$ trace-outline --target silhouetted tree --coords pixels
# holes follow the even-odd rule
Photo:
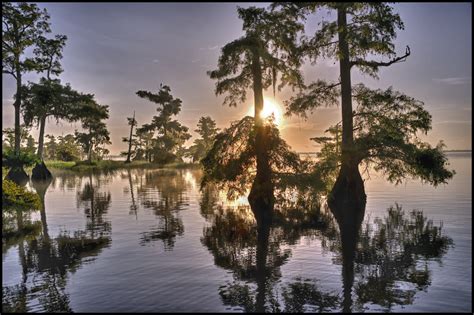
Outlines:
[[[40,126],[40,131],[38,141],[38,158],[42,161],[33,169],[32,176],[38,179],[45,179],[52,176],[45,165],[43,159],[43,152],[44,134],[47,118],[53,117],[58,121],[61,119],[71,122],[80,119],[76,114],[84,104],[90,100],[90,95],[80,93],[72,89],[70,84],[62,85],[59,79],[54,80],[46,78],[41,78],[39,83],[35,83],[29,82],[29,85],[23,87],[23,100],[22,107],[25,123],[30,126],[36,123]]]
[[[195,139],[193,144],[188,151],[188,155],[192,157],[193,162],[201,160],[207,153],[211,148],[214,142],[216,136],[219,130],[216,126],[215,121],[209,116],[204,116],[200,118],[195,131],[201,136],[201,139]]]
[[[127,138],[123,138],[123,141],[129,143],[127,155],[127,159],[126,159],[125,163],[129,163],[131,162],[132,146],[133,127],[137,125],[137,121],[135,119],[135,110],[132,118],[127,117],[128,123],[129,126],[130,124],[130,134],[128,140]]]
[[[152,153],[151,155],[152,147],[152,142],[154,134],[150,124],[145,124],[140,127],[136,129],[136,146],[134,160],[141,160],[143,159],[149,162],[153,161],[152,160]]]
[[[419,139],[418,134],[422,133],[426,134],[431,128],[431,116],[423,107],[423,103],[390,88],[386,90],[372,90],[360,84],[353,88],[353,98],[357,105],[356,109],[353,114],[354,120],[354,145],[353,158],[358,164],[364,164],[367,171],[373,166],[375,170],[380,171],[392,182],[401,183],[403,179],[409,177],[418,178],[422,181],[436,186],[441,183],[445,183],[455,172],[446,169],[447,159],[442,150],[444,144],[441,142],[434,148]],[[326,167],[333,170],[332,176],[338,170],[341,164],[340,143],[334,138],[338,135],[333,131],[340,129],[335,125],[328,130],[333,136],[313,138],[323,145],[319,156],[321,160],[317,167]]]
[[[87,155],[87,161],[91,164],[93,152],[100,153],[101,145],[110,144],[109,130],[108,132],[106,125],[102,120],[104,119],[108,119],[109,115],[108,105],[101,105],[97,104],[91,95],[88,101],[81,106],[75,114],[81,119],[82,128],[88,132],[81,132],[75,131],[75,138],[81,145],[84,151]]]
[[[218,69],[207,73],[211,78],[217,80],[215,91],[217,95],[226,93],[224,104],[235,106],[246,99],[246,92],[248,88],[252,88],[254,96],[255,113],[253,126],[254,132],[255,151],[247,153],[256,156],[256,173],[249,197],[252,203],[259,204],[258,208],[265,209],[273,207],[274,200],[272,175],[269,142],[271,127],[265,125],[262,115],[263,105],[263,90],[273,85],[274,92],[278,74],[280,74],[280,88],[287,84],[294,86],[302,83],[301,75],[298,69],[300,62],[297,52],[296,40],[299,32],[303,30],[303,25],[290,15],[282,12],[269,12],[264,9],[252,7],[248,8],[238,8],[239,18],[243,20],[243,26],[244,36],[225,45],[222,49],[218,64]]]
[[[14,4],[6,2],[2,4],[2,73],[12,75],[16,81],[16,92],[14,105],[15,111],[15,138],[14,153],[17,158],[20,154],[20,108],[22,101],[21,89],[22,85],[22,74],[38,68],[34,58],[23,58],[27,49],[37,44],[39,36],[46,32],[50,32],[49,17],[46,9],[40,10],[37,5],[24,2]],[[20,160],[10,171],[7,177],[13,180],[21,180],[27,176],[23,169]]]
[[[41,72],[45,72],[46,76],[46,80],[43,80],[43,85],[50,87],[49,85],[52,80],[51,76],[52,74],[57,76],[64,71],[63,70],[60,63],[60,59],[62,58],[62,51],[64,48],[67,38],[65,35],[56,35],[54,39],[48,39],[42,36],[38,37],[38,42],[35,51],[36,56],[35,61],[37,65],[36,71]],[[49,104],[36,104],[37,106],[42,107],[43,115],[39,115],[38,120],[40,131],[38,143],[38,155],[40,159],[42,159],[43,149],[43,142],[46,119],[48,115],[46,108],[47,108]],[[47,94],[55,92],[42,91]],[[51,101],[55,102],[52,98]]]
[[[161,84],[159,92],[155,94],[151,92],[141,90],[136,93],[139,97],[144,98],[159,105],[157,109],[159,116],[153,116],[152,122],[143,126],[137,132],[144,133],[151,132],[153,136],[157,133],[156,137],[151,139],[152,143],[152,148],[150,153],[149,159],[159,163],[169,163],[180,159],[181,148],[185,141],[192,137],[188,132],[188,128],[179,123],[177,120],[172,120],[172,116],[177,115],[181,110],[182,101],[178,98],[173,97],[169,86]]]
[[[201,162],[203,165],[205,174],[200,185],[203,187],[210,183],[215,183],[222,189],[227,192],[228,197],[232,199],[247,193],[255,179],[256,163],[255,121],[253,117],[246,116],[242,120],[232,123],[230,127],[225,129],[217,135],[213,146],[206,156]],[[300,162],[297,154],[291,151],[285,141],[280,137],[278,128],[270,121],[267,121],[266,126],[268,131],[265,139],[268,150],[269,162],[269,166],[273,173],[271,178],[272,196],[274,187],[280,188],[280,184],[282,179],[286,173],[299,173],[300,169]],[[260,209],[266,209],[268,208],[254,207]]]
[[[342,123],[341,152],[341,163],[338,176],[331,192],[330,201],[345,200],[349,198],[358,198],[360,204],[365,203],[365,194],[363,182],[358,167],[360,160],[358,144],[354,139],[354,117],[352,101],[355,91],[351,83],[351,69],[355,67],[365,74],[377,78],[379,69],[405,60],[411,54],[408,45],[403,56],[397,56],[393,42],[397,29],[403,29],[404,25],[398,14],[393,12],[393,8],[385,3],[316,3],[286,3],[274,5],[291,9],[303,15],[325,10],[334,11],[338,14],[336,20],[320,22],[321,26],[312,37],[303,41],[302,49],[303,53],[315,61],[320,57],[336,57],[339,61],[340,81],[333,83],[320,80],[308,86],[305,91],[300,93],[287,102],[287,113],[304,115],[307,111],[323,105],[332,105],[338,102],[337,95],[341,96]],[[382,106],[379,117],[383,117],[384,111],[392,109],[393,102],[401,104],[405,101],[397,99],[397,97],[408,99],[406,96],[398,94],[391,97],[380,91],[370,91],[364,90],[366,97],[371,97],[378,101],[378,106]],[[427,155],[431,155],[426,159],[437,159],[444,154],[437,148],[425,150],[424,145],[414,142],[415,153],[408,159],[413,159],[417,152],[423,151]],[[376,55],[390,58],[386,61],[379,61],[367,59],[367,55]],[[409,125],[402,125],[407,121],[399,120],[397,127],[401,129],[411,129]],[[443,170],[442,182],[451,177],[451,172]],[[410,144],[410,138],[398,143],[403,146]],[[417,113],[422,114],[421,120],[426,118],[425,112],[418,108]],[[399,140],[391,139],[392,147]],[[428,166],[418,161],[420,168]],[[396,107],[395,113],[404,110]]]

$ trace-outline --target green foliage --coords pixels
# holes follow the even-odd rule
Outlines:
[[[37,144],[32,136],[33,135],[29,135],[27,139],[26,150],[28,152],[31,154],[34,154],[36,151],[36,144]]]
[[[314,109],[321,107],[327,107],[335,105],[339,100],[339,91],[335,88],[340,83],[330,84],[322,80],[318,80],[301,89],[297,94],[284,102],[286,107],[286,116],[297,115],[307,119],[307,112],[313,113]]]
[[[348,59],[350,68],[357,67],[360,71],[377,79],[379,68],[403,61],[410,53],[408,46],[403,56],[397,58],[393,41],[396,37],[396,31],[399,29],[403,30],[404,26],[398,14],[393,12],[393,8],[385,3],[368,2],[364,3],[316,3],[302,2],[300,3],[278,3],[273,6],[287,8],[287,13],[305,19],[307,15],[318,12],[333,12],[333,10],[348,16],[346,25],[338,25],[338,19],[322,21],[319,27],[312,36],[302,38],[301,51],[303,56],[308,56],[314,63],[320,58]],[[306,117],[307,112],[322,106],[329,106],[337,104],[338,100],[340,82],[329,83],[319,80],[303,88],[298,94],[286,102],[287,115],[295,114]],[[343,56],[339,46],[339,39],[343,35],[348,44],[349,56]],[[378,56],[392,58],[386,62],[371,60],[366,60],[367,56]]]
[[[19,59],[22,54],[23,56],[26,49],[37,44],[39,36],[50,31],[49,20],[49,16],[46,9],[40,10],[37,5],[24,2],[18,3],[2,2],[2,72],[13,75],[18,81],[18,74],[36,69],[37,65],[34,58],[29,58]]]
[[[423,107],[423,103],[390,88],[386,90],[372,90],[360,84],[354,88],[354,97],[357,107],[354,113],[354,135],[355,151],[352,153],[358,163],[365,163],[367,171],[372,165],[376,171],[380,171],[385,174],[388,180],[398,184],[410,176],[434,185],[444,183],[456,173],[447,169],[447,159],[443,151],[444,144],[440,142],[436,147],[432,147],[427,143],[422,142],[418,137],[419,133],[427,133],[431,128],[431,116]],[[335,144],[341,142],[335,138],[340,134],[339,125],[329,128],[330,137],[312,138],[323,145],[319,155],[320,161],[316,167],[328,167],[333,175],[336,172],[340,164],[341,152],[340,146]]]
[[[403,57],[396,57],[395,46],[393,41],[396,37],[396,31],[405,29],[399,14],[393,12],[393,8],[387,3],[368,2],[360,3],[347,3],[303,2],[301,3],[287,3],[282,6],[292,7],[288,12],[302,16],[319,12],[343,12],[347,15],[348,25],[339,25],[337,20],[325,20],[318,24],[320,26],[311,37],[303,39],[302,52],[315,62],[320,57],[330,58],[335,57],[339,59],[344,58],[339,50],[339,35],[344,32],[349,48],[349,58],[351,67],[356,66],[360,71],[376,78],[380,67],[400,61],[410,54],[409,49]],[[387,62],[380,62],[364,59],[368,56],[377,56],[394,58]]]
[[[5,151],[8,149],[14,149],[15,137],[14,129],[12,128],[6,128],[2,130],[2,150]],[[25,125],[21,125],[20,128],[20,146],[22,147],[26,146],[26,142],[29,136],[29,130]]]
[[[56,147],[55,158],[62,161],[79,161],[81,158],[81,153],[79,144],[76,141],[74,135],[70,134],[65,135],[57,137],[59,141]]]
[[[224,105],[235,106],[246,99],[246,90],[251,87],[254,81],[255,72],[252,66],[254,60],[258,59],[262,66],[259,70],[261,73],[263,89],[273,86],[274,93],[278,74],[280,74],[280,80],[279,89],[288,84],[292,86],[298,86],[302,84],[302,77],[298,68],[301,62],[296,42],[298,35],[304,28],[293,16],[282,11],[274,11],[270,12],[262,8],[251,7],[243,8],[238,7],[239,18],[243,20],[244,36],[227,44],[222,48],[218,63],[218,69],[207,73],[211,79],[218,79],[215,91],[216,95],[227,93],[224,101]]]
[[[63,35],[55,35],[54,39],[49,39],[43,36],[39,36],[37,42],[37,46],[34,51],[35,56],[36,54],[35,62],[37,65],[36,72],[46,72],[46,76],[49,81],[50,75],[53,74],[57,76],[63,72],[60,61],[63,57],[62,52],[64,48],[67,38],[67,36]]]
[[[56,154],[57,146],[56,139],[54,135],[45,135],[46,139],[47,137],[49,141],[44,144],[44,154],[43,156],[45,160],[53,160],[56,158]]]
[[[93,95],[89,95],[84,101],[74,114],[81,119],[82,128],[88,132],[81,132],[75,131],[75,140],[82,146],[84,153],[87,154],[89,163],[93,159],[93,155],[97,158],[99,158],[107,151],[101,146],[110,144],[110,135],[105,123],[101,120],[109,118],[109,114],[108,105],[100,105],[93,99]]]
[[[141,128],[137,128],[136,132],[140,142],[144,141],[145,148],[137,149],[137,156],[145,153],[148,160],[156,163],[163,164],[169,163],[177,161],[181,161],[184,154],[183,145],[191,136],[188,132],[188,128],[184,126],[176,120],[172,120],[172,116],[177,115],[181,110],[181,105],[182,101],[178,98],[174,98],[172,94],[169,86],[161,84],[158,93],[154,93],[141,90],[136,93],[139,97],[144,98],[159,105],[157,109],[159,114],[154,116],[150,124],[144,124]],[[139,153],[138,150],[145,150]]]
[[[193,161],[200,161],[207,153],[211,148],[214,142],[214,140],[220,128],[216,128],[216,123],[211,117],[207,116],[202,116],[199,120],[196,131],[201,137],[201,139],[195,139],[193,145],[187,150],[186,155],[192,157]]]
[[[21,148],[19,154],[20,155],[15,155],[14,149],[8,149],[2,152],[2,165],[5,167],[11,168],[27,166],[31,166],[40,162],[34,151],[29,150]]]
[[[41,201],[38,194],[27,191],[25,188],[20,186],[9,180],[2,180],[2,205],[3,211],[12,212],[10,211],[19,210],[25,211],[28,210],[37,210],[41,208]]]
[[[230,127],[222,131],[216,136],[214,144],[206,156],[201,162],[203,165],[205,174],[201,184],[202,188],[209,183],[214,182],[223,189],[228,192],[228,197],[233,198],[243,195],[247,192],[254,179],[256,172],[256,162],[255,133],[254,118],[246,115],[242,120],[232,123]],[[303,169],[297,154],[291,151],[289,147],[284,140],[280,137],[278,129],[269,118],[265,127],[267,136],[265,140],[268,144],[270,165],[275,176],[273,176],[275,186],[282,186],[285,176],[301,172]]]
[[[39,123],[42,118],[46,118],[52,115],[56,120],[63,119],[70,121],[77,121],[80,117],[80,108],[93,97],[86,94],[82,94],[72,89],[70,84],[62,85],[60,79],[50,80],[42,77],[38,83],[34,83],[30,82],[26,85],[22,87],[23,102],[22,103],[22,109],[26,126],[30,126],[35,123]]]

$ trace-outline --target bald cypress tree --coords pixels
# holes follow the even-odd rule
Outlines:
[[[150,124],[145,124],[141,127],[137,129],[137,132],[149,140],[147,147],[148,160],[161,164],[165,164],[177,161],[181,162],[181,153],[183,144],[192,136],[188,132],[188,128],[177,121],[172,119],[172,117],[178,115],[181,110],[182,101],[172,95],[170,87],[166,85],[160,84],[160,89],[156,94],[148,91],[142,90],[136,92],[137,96],[148,100],[158,105],[157,111],[158,115],[154,115]]]
[[[227,44],[222,48],[218,63],[218,69],[207,73],[211,78],[217,80],[215,94],[226,94],[224,105],[234,106],[246,100],[248,89],[252,89],[254,97],[254,132],[256,167],[256,174],[249,196],[249,201],[259,209],[265,209],[272,208],[274,202],[271,164],[269,152],[271,127],[265,123],[261,114],[263,109],[263,90],[273,85],[273,92],[275,91],[277,77],[280,76],[279,89],[287,84],[297,86],[302,84],[302,79],[299,70],[300,59],[297,50],[297,38],[304,26],[293,17],[281,11],[270,12],[264,9],[255,7],[243,8],[238,7],[238,16],[243,22],[243,36]]]
[[[408,45],[403,53],[397,55],[393,41],[396,37],[396,30],[404,29],[404,25],[399,15],[386,3],[315,3],[277,3],[275,7],[282,6],[304,16],[320,11],[328,11],[337,15],[330,21],[323,21],[313,35],[303,39],[303,53],[315,62],[320,58],[336,58],[339,62],[339,71],[340,77],[338,82],[328,82],[320,80],[311,84],[303,91],[287,102],[287,113],[305,116],[307,112],[320,106],[337,104],[339,95],[341,100],[342,130],[339,173],[328,201],[335,203],[347,201],[361,206],[365,205],[366,198],[363,181],[358,168],[359,164],[373,153],[378,154],[378,158],[385,159],[385,165],[405,166],[400,169],[406,175],[410,174],[436,184],[452,177],[453,173],[445,169],[445,159],[440,146],[433,148],[419,141],[416,135],[417,131],[427,132],[431,127],[431,119],[428,113],[420,107],[420,103],[400,93],[396,94],[382,90],[370,91],[366,88],[354,89],[351,82],[351,70],[356,69],[376,79],[381,67],[387,67],[405,60],[411,53]],[[358,92],[357,101],[361,109],[371,107],[375,111],[372,120],[365,116],[366,123],[389,128],[384,138],[380,132],[376,136],[354,139],[354,133],[359,127],[354,127],[354,117],[353,102],[354,92]],[[398,137],[390,131],[394,128],[410,131],[406,137]],[[386,148],[392,148],[392,154],[386,155]],[[404,152],[409,155],[397,155],[393,152]],[[399,118],[388,122],[390,116]],[[358,116],[371,114],[365,111]],[[416,157],[426,155],[423,159]],[[367,56],[375,56],[373,60]]]
[[[23,74],[37,69],[38,65],[34,58],[25,57],[25,52],[29,47],[33,47],[38,43],[38,39],[42,34],[50,32],[49,16],[46,10],[40,10],[37,5],[24,2],[14,4],[6,2],[2,4],[2,73],[12,75],[16,82],[16,91],[14,104],[15,112],[15,137],[14,154],[18,159],[18,163],[10,171],[7,178],[17,181],[23,181],[27,176],[19,159],[20,153],[20,108],[22,101],[22,96],[21,91]]]

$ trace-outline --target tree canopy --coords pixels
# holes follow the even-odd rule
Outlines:
[[[151,123],[143,125],[141,128],[137,128],[137,133],[141,134],[148,133],[151,141],[149,150],[150,160],[159,163],[168,163],[177,160],[181,160],[184,154],[183,145],[191,136],[188,132],[188,128],[177,121],[171,118],[177,115],[181,110],[182,101],[171,94],[171,90],[169,86],[161,84],[158,92],[154,93],[147,91],[141,90],[136,93],[139,97],[146,99],[158,105],[157,111],[158,115],[153,116]]]

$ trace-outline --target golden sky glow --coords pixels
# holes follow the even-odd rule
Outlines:
[[[277,126],[281,127],[284,121],[283,114],[282,106],[280,105],[274,100],[272,98],[264,97],[264,105],[263,110],[261,113],[262,118],[266,118],[272,115],[274,115],[275,119],[274,121]],[[251,105],[246,115],[249,116],[254,116],[254,105]]]

